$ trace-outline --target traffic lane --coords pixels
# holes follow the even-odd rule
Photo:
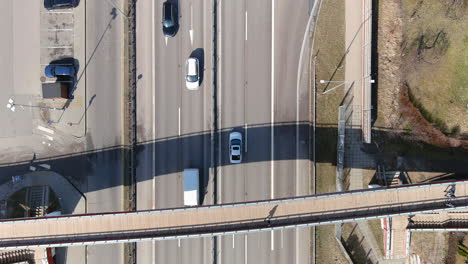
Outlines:
[[[202,197],[206,188],[208,170],[209,166],[206,152],[208,143],[205,124],[206,115],[204,107],[205,103],[205,90],[209,88],[203,78],[198,91],[188,91],[185,82],[185,64],[188,57],[193,56],[199,58],[201,74],[205,65],[205,52],[203,44],[203,28],[198,18],[203,10],[199,4],[184,1],[178,3],[180,19],[179,30],[174,38],[177,42],[177,55],[173,59],[177,62],[178,68],[171,74],[173,85],[164,88],[177,90],[171,97],[173,109],[162,112],[168,119],[172,117],[177,123],[177,131],[169,132],[165,136],[170,137],[174,144],[162,144],[166,146],[156,151],[159,155],[156,160],[166,164],[162,166],[157,164],[156,175],[162,175],[156,177],[156,207],[178,207],[183,206],[183,169],[191,167],[200,168],[201,180],[200,196]],[[192,263],[208,263],[206,255],[213,250],[211,244],[202,243],[203,239],[178,240],[176,244],[169,242],[155,243],[156,260],[162,259],[172,263],[186,263],[189,258]],[[159,120],[163,124],[169,120]],[[190,29],[193,33],[191,37],[189,33]],[[171,38],[166,42],[170,45]],[[204,73],[200,77],[205,78]]]
[[[255,128],[261,125],[268,127],[271,123],[271,108],[272,104],[271,75],[271,1],[264,0],[262,1],[246,1],[245,20],[245,50],[246,54],[245,61],[246,90],[245,103],[246,107],[245,154],[245,161],[250,162],[254,160],[260,160],[262,156],[265,161],[248,163],[244,165],[246,169],[246,174],[249,175],[248,183],[246,187],[247,200],[258,200],[270,198],[271,168],[271,163],[266,161],[271,160],[271,129],[252,130],[251,127]],[[249,131],[259,131],[250,134]]]
[[[228,235],[224,236],[220,236],[218,240],[219,242],[218,257],[219,263],[224,264],[229,264],[246,263],[246,250],[245,243],[246,235]]]
[[[209,237],[202,238],[184,239],[180,240],[181,249],[181,253],[180,264],[191,263],[199,263],[203,264],[208,263],[213,263],[212,258],[212,254],[213,246],[211,242],[213,240]]]
[[[86,86],[88,98],[94,97],[93,103],[86,110],[87,121],[88,141],[88,148],[94,149],[112,146],[121,145],[122,119],[122,98],[123,92],[122,63],[122,40],[121,35],[123,31],[123,17],[117,14],[114,7],[103,1],[95,1],[87,5],[86,57],[86,61],[79,63],[86,68]]]
[[[116,14],[114,8],[104,1],[94,1],[86,6],[86,61],[80,62],[81,66],[86,67],[86,93],[89,98],[94,97],[93,103],[86,110],[88,138],[87,137],[88,150],[121,145],[122,119],[122,96],[123,92],[122,63],[122,47],[123,17]],[[88,176],[88,187],[99,190],[92,193],[87,193],[88,201],[88,212],[98,212],[119,211],[123,210],[122,197],[122,189],[123,183],[121,173],[108,173],[113,169],[107,166],[112,166],[114,171],[122,168],[121,164],[112,164],[113,160],[97,155],[100,162],[93,166],[94,173]],[[111,261],[113,263],[123,263],[123,245],[107,245],[103,246],[88,246],[87,263],[102,263]],[[116,186],[111,189],[104,186]]]
[[[218,183],[220,188],[218,192],[218,202],[223,203],[245,201],[246,196],[245,191],[245,172],[243,164],[229,164],[229,133],[233,131],[241,132],[244,136],[243,128],[245,124],[245,44],[245,26],[243,22],[245,14],[245,5],[244,1],[223,1],[218,4],[219,12],[218,30],[219,48],[218,53],[220,60],[218,73],[219,75],[219,85],[218,89],[219,107],[218,117],[219,121],[219,127],[222,131],[218,148],[221,162],[218,175]],[[244,248],[242,245],[244,238],[243,236],[222,236],[219,240],[219,259],[221,263],[236,263],[243,262],[245,258],[244,253]]]
[[[243,133],[243,128],[245,124],[245,98],[244,94],[245,88],[244,64],[245,66],[244,41],[244,25],[238,22],[244,17],[245,9],[243,1],[225,1],[220,3],[219,8],[220,15],[219,40],[220,49],[219,51],[220,61],[219,82],[218,93],[220,99],[218,117],[220,123],[219,127],[223,132],[220,136],[220,144],[218,147],[222,165],[218,174],[218,182],[221,182],[218,200],[225,202],[244,201],[245,197],[244,190],[244,180],[243,165],[223,166],[225,164],[229,164],[229,132],[236,131]]]
[[[156,10],[152,9],[152,1],[138,1],[136,7],[136,11],[138,15],[136,18],[136,24],[138,31],[136,32],[138,41],[136,42],[137,82],[136,84],[137,88],[136,98],[137,102],[136,106],[137,108],[137,142],[143,143],[155,139],[152,130],[154,118],[153,107],[154,95],[153,70],[153,63],[156,59],[153,53],[153,45],[152,41],[155,33],[153,27],[160,26],[159,22],[153,26],[153,14]]]
[[[142,262],[145,263],[157,263],[155,264],[164,263],[174,263],[176,264],[181,263],[181,248],[178,243],[181,243],[181,240],[163,240],[159,241],[154,241],[154,254],[148,262]],[[136,263],[141,263],[140,261]]]
[[[302,71],[304,65],[308,65],[309,57],[301,57],[301,53],[309,16],[308,12],[310,2],[305,1],[296,1],[294,5],[284,2],[276,1],[274,29],[275,35],[274,41],[275,45],[274,57],[275,63],[274,79],[275,83],[275,123],[288,125],[275,127],[274,150],[275,165],[274,192],[274,198],[295,196],[307,192],[308,188],[308,181],[310,174],[306,167],[308,163],[298,162],[304,158],[308,159],[308,134],[306,129],[308,119],[302,120],[305,115],[300,113],[310,108],[309,100],[303,100],[310,97],[307,82],[307,74],[304,82],[298,81],[298,76],[302,77]],[[273,239],[276,250],[272,253],[273,257],[273,263],[282,263],[303,260],[308,260],[309,250],[301,245],[310,243],[310,236],[299,235],[299,229],[291,229],[293,230],[275,231]],[[306,124],[296,125],[298,121],[307,121]],[[296,16],[291,16],[292,12]],[[283,241],[287,241],[286,245]]]

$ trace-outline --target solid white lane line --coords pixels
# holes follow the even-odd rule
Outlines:
[[[178,111],[178,134],[180,137],[181,133],[181,109],[179,106]]]
[[[247,264],[248,262],[248,245],[247,234],[245,234],[244,237],[244,264]]]
[[[222,118],[222,86],[223,88],[222,81],[222,63],[223,59],[222,44],[222,16],[222,9],[223,1],[220,1],[219,4],[218,9],[220,16],[218,16],[218,22],[219,26],[218,31],[214,33],[218,35],[218,69],[217,73],[219,86],[217,87],[219,96],[218,97],[218,114],[217,112],[218,120],[218,159],[217,161],[219,165],[221,165],[222,159],[222,148],[221,146],[222,142],[221,135],[220,130],[221,132]],[[222,195],[220,195],[222,192],[222,170],[219,166],[217,169],[217,200],[218,203],[223,203],[222,199]],[[219,239],[220,242],[223,239]]]
[[[275,88],[274,82],[275,76],[274,77],[275,69],[275,60],[274,53],[275,44],[274,46],[275,40],[274,30],[275,22],[274,10],[275,8],[275,0],[272,0],[272,14],[271,33],[272,37],[271,46],[271,168],[270,166],[271,171],[271,175],[270,198],[273,199],[274,197],[274,112],[275,92],[274,88]],[[274,250],[274,232],[272,229],[271,234],[271,250]]]
[[[245,15],[245,40],[249,39],[248,38],[248,13],[246,10]]]
[[[280,232],[281,232],[281,248],[283,248],[284,244],[283,245],[284,241],[284,237],[283,230],[282,228]]]
[[[248,152],[248,126],[246,122],[245,125],[245,152]]]
[[[151,52],[152,62],[151,67],[152,73],[151,86],[153,111],[152,116],[153,120],[152,125],[152,140],[156,140],[156,115],[155,99],[156,89],[155,78],[156,80],[155,73],[155,35],[155,16],[154,12],[155,8],[155,0],[152,0],[152,10],[151,14],[152,18],[151,34],[152,40],[152,54]],[[155,192],[156,187],[155,174],[155,148],[153,144],[152,152],[153,150],[152,161],[152,174],[153,180],[152,178],[153,183],[152,190],[153,191],[152,198],[153,196],[152,203],[152,209],[155,209],[156,205],[155,204],[156,196],[155,198],[156,190]]]
[[[151,78],[152,103],[152,120],[152,140],[156,140],[155,126],[156,128],[156,119],[155,112],[156,114],[155,100],[155,96],[156,92],[155,87],[156,87],[155,82],[155,26],[155,0],[151,0],[151,17],[152,21],[151,28],[151,36],[152,48],[151,46],[152,51],[151,55],[152,59],[151,70],[152,77]],[[152,209],[156,209],[156,191],[155,162],[156,152],[155,146],[153,143],[152,154]],[[153,239],[151,249],[151,253],[152,263],[154,264],[156,259],[155,252],[156,243]]]

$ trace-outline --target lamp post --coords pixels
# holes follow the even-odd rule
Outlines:
[[[42,109],[59,110],[64,110],[64,108],[51,107],[43,106],[39,106],[23,104],[19,104],[15,103],[13,99],[9,97],[8,104],[5,106],[13,112],[15,112],[16,106],[25,107],[38,108]]]
[[[323,95],[330,92],[343,85],[349,83],[353,83],[356,81],[334,81],[324,80],[320,80],[320,83],[339,83],[339,84],[335,86],[328,90],[321,93]],[[370,83],[374,83],[376,81],[371,79],[372,80],[369,80]],[[362,81],[360,80],[359,80],[357,81]],[[367,79],[366,77],[365,79]]]

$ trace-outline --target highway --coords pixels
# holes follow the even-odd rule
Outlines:
[[[218,66],[216,70],[217,85],[216,89],[217,111],[213,117],[212,58],[213,54],[212,29],[212,1],[179,1],[180,26],[175,37],[164,37],[162,30],[162,0],[137,2],[137,125],[138,129],[137,210],[154,209],[182,206],[182,170],[191,167],[201,168],[203,187],[203,205],[213,204],[214,175],[210,170],[211,157],[216,161],[217,203],[236,202],[310,194],[309,120],[310,96],[308,83],[309,47],[307,25],[313,2],[302,0],[293,5],[279,1],[217,1],[217,49]],[[309,243],[308,228],[296,230],[289,230],[245,235],[219,239],[217,257],[218,263],[235,263],[241,260],[261,261],[267,253],[272,263],[280,263],[287,260],[301,262],[309,257]],[[168,262],[184,263],[184,259],[190,258],[197,263],[211,262],[213,246],[211,238],[198,241],[171,241],[138,243],[138,261]],[[192,53],[201,60],[203,71],[201,87],[196,91],[188,91],[185,86],[185,61]],[[229,164],[228,143],[229,131],[241,131],[245,141],[243,163],[236,165]],[[215,138],[215,142],[211,142],[210,133],[215,119],[220,133]],[[259,250],[245,250],[250,245],[259,244]],[[286,173],[293,176],[287,178],[278,176]],[[210,153],[212,145],[216,152]]]
[[[202,189],[208,194],[213,194],[212,185],[207,186],[210,157],[210,149],[209,132],[211,124],[212,83],[211,64],[212,49],[211,14],[211,1],[179,1],[180,26],[175,37],[164,37],[162,30],[162,0],[138,1],[137,6],[137,70],[140,77],[137,84],[138,130],[138,140],[141,144],[138,159],[137,178],[137,210],[175,207],[183,205],[183,182],[182,169],[191,167],[200,169],[201,177],[206,187]],[[137,262],[142,263],[188,263],[211,263],[213,245],[210,238],[193,240],[138,243]],[[202,73],[202,81],[198,91],[189,91],[185,86],[185,64],[188,56],[196,56],[199,60]],[[212,204],[212,195],[207,195],[203,198],[203,204]]]
[[[219,1],[218,12],[218,55],[220,59],[218,70],[218,127],[222,132],[218,146],[218,154],[220,162],[218,170],[218,203],[239,202],[310,194],[310,172],[308,160],[308,128],[301,129],[295,124],[308,121],[309,102],[308,75],[299,81],[297,77],[302,75],[302,70],[308,70],[309,56],[300,57],[308,20],[309,1],[295,1],[293,5],[285,1]],[[309,230],[305,228],[271,232],[266,232],[221,238],[218,257],[219,263],[259,262],[267,260],[271,263],[304,263],[309,257]],[[228,142],[230,130],[244,133],[245,151],[242,164],[236,165],[229,164]]]
[[[114,0],[110,1],[81,1],[80,5],[86,5],[86,60],[80,63],[80,67],[86,68],[86,73],[80,81],[86,82],[86,121],[87,127],[86,150],[95,150],[122,145],[122,104],[124,81],[123,61],[122,57],[123,39],[123,17],[116,8],[122,9],[123,0]],[[86,192],[88,204],[88,213],[123,210],[123,192],[122,157],[120,151],[99,151],[94,155],[90,155],[86,162],[92,169],[85,171],[86,179],[86,184],[82,190]],[[123,245],[89,246],[87,250],[87,264],[110,263],[124,263],[124,257]],[[78,263],[82,263],[81,259],[72,259]],[[77,36],[77,38],[84,38],[84,36]],[[83,171],[82,167],[77,170]]]
[[[424,212],[441,212],[451,210],[462,210],[468,208],[468,181],[453,181],[449,182],[416,184],[394,187],[367,189],[337,193],[322,194],[295,198],[258,201],[242,203],[199,207],[99,214],[73,215],[19,219],[9,219],[0,221],[0,248],[19,248],[93,244],[114,243],[152,239],[175,239],[220,234],[229,234],[233,232],[254,232],[303,225],[320,225],[380,218],[401,215],[412,215]],[[449,189],[454,191],[449,197]]]

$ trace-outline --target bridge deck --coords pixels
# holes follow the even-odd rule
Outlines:
[[[0,248],[6,248],[53,245],[70,245],[74,243],[86,243],[92,241],[103,241],[124,242],[141,238],[182,236],[279,227],[303,224],[326,224],[330,221],[345,221],[360,218],[413,213],[422,211],[456,209],[446,206],[448,199],[445,195],[445,191],[451,183],[413,185],[408,187],[363,190],[355,192],[338,193],[305,197],[300,199],[290,199],[227,205],[177,209],[105,214],[68,216],[0,221]],[[456,182],[456,197],[449,202],[454,206],[460,208],[468,205],[468,182]]]

